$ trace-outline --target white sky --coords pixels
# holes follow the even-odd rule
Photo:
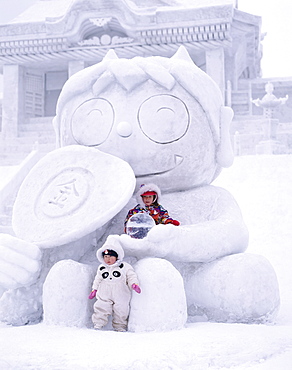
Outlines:
[[[267,32],[263,45],[264,49],[264,56],[262,60],[262,65],[263,77],[292,77],[292,47],[291,43],[292,25],[291,17],[292,15],[292,0],[238,0],[239,9],[249,13],[262,16],[263,22],[262,32]],[[21,12],[27,7],[33,4],[37,0],[0,0],[0,24],[14,17]]]

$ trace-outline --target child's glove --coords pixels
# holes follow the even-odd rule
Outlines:
[[[180,224],[180,222],[176,220],[168,220],[167,219],[166,224],[170,224],[170,223],[176,226],[179,226]]]
[[[90,294],[88,298],[91,299],[92,299],[97,296],[96,295],[97,290],[93,290]]]
[[[136,291],[134,292],[137,292],[139,295],[141,292],[141,291],[140,287],[136,284],[132,284],[132,289]]]

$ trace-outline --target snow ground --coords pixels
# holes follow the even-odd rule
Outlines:
[[[275,323],[270,325],[224,324],[205,322],[188,324],[180,331],[140,333],[118,333],[110,331],[95,331],[91,329],[48,326],[42,323],[36,325],[17,327],[0,324],[0,369],[32,370],[55,369],[110,369],[114,370],[175,369],[218,369],[287,370],[292,368],[292,272],[291,268],[292,254],[292,230],[291,226],[292,214],[292,195],[291,191],[292,173],[292,156],[254,156],[236,157],[234,165],[229,169],[224,170],[214,184],[225,188],[230,191],[238,202],[250,232],[250,243],[247,252],[261,254],[268,258],[277,273],[280,287],[281,307]]]

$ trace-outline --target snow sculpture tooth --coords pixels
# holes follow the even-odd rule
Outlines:
[[[175,155],[175,165],[177,166],[182,163],[183,159],[183,157],[179,155]]]
[[[184,46],[180,46],[177,51],[170,59],[179,59],[187,61],[192,63],[193,65],[194,63],[189,54],[187,50]]]
[[[110,60],[119,59],[117,55],[113,49],[110,49],[107,53],[103,59],[104,60]]]

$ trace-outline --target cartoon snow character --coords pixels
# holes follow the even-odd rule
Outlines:
[[[153,227],[145,238],[137,240],[123,233],[124,217],[136,204],[134,197],[114,216],[104,216],[104,209],[96,209],[104,223],[97,223],[97,246],[101,245],[106,235],[120,234],[119,240],[126,254],[141,259],[145,257],[165,258],[179,270],[184,280],[189,312],[189,316],[205,315],[208,320],[242,322],[262,322],[273,319],[279,306],[279,292],[277,278],[273,269],[267,260],[260,256],[243,253],[248,245],[248,232],[237,203],[227,190],[210,185],[219,174],[222,168],[230,166],[234,160],[230,141],[229,128],[233,115],[232,109],[224,106],[221,91],[213,80],[194,64],[184,47],[180,47],[172,58],[157,57],[125,59],[119,59],[113,51],[109,52],[103,61],[73,75],[65,84],[59,98],[54,123],[58,145],[62,147],[79,145],[96,149],[96,157],[103,153],[117,157],[130,166],[136,177],[136,191],[142,184],[155,183],[163,192],[163,204],[173,217],[180,220],[180,226],[158,224]],[[113,194],[110,187],[102,187],[102,196]],[[71,258],[69,240],[66,257]],[[76,232],[71,238],[77,244]],[[102,172],[101,180],[108,175]],[[38,218],[45,217],[39,211]],[[54,258],[54,249],[50,254]]]
[[[92,319],[95,329],[100,329],[107,324],[109,315],[113,314],[112,324],[115,331],[126,331],[130,307],[131,293],[131,289],[139,293],[141,293],[137,276],[131,265],[123,261],[124,252],[118,240],[113,236],[109,236],[105,244],[97,252],[97,257],[101,264],[98,268],[97,273],[92,286],[92,291],[89,297],[92,300],[95,296],[97,300],[94,305],[94,313]]]
[[[138,213],[147,213],[152,217],[156,224],[168,224],[170,223],[176,226],[180,225],[179,221],[172,219],[169,215],[167,210],[163,206],[159,204],[159,198],[161,197],[161,193],[159,187],[154,184],[142,184],[136,195],[137,201],[138,203],[133,209],[129,210],[124,223],[126,229],[127,223],[131,216]]]
[[[107,232],[111,234],[120,234],[120,241],[126,253],[139,259],[146,257],[167,258],[180,272],[184,278],[190,316],[205,315],[210,320],[239,322],[272,320],[279,306],[279,294],[277,278],[271,264],[262,257],[243,253],[248,245],[248,232],[238,205],[230,193],[224,189],[210,185],[224,167],[229,167],[233,162],[233,153],[230,141],[229,129],[233,116],[232,109],[224,106],[221,91],[213,80],[193,63],[184,47],[180,47],[172,58],[151,57],[147,58],[119,59],[112,50],[101,63],[73,76],[64,87],[59,99],[57,114],[54,121],[59,146],[77,144],[90,146],[123,159],[130,165],[136,175],[136,190],[144,183],[156,183],[163,193],[163,203],[174,219],[179,219],[181,224],[178,228],[171,224],[154,226],[145,238],[137,240],[123,233],[119,225],[123,225],[124,214],[135,205],[134,198],[117,216]],[[269,280],[270,289],[263,289],[262,283]],[[184,261],[188,255],[188,269]],[[84,87],[80,92],[81,80]],[[231,279],[237,273],[238,279]],[[246,294],[254,299],[246,299]],[[75,91],[78,85],[78,96]]]

